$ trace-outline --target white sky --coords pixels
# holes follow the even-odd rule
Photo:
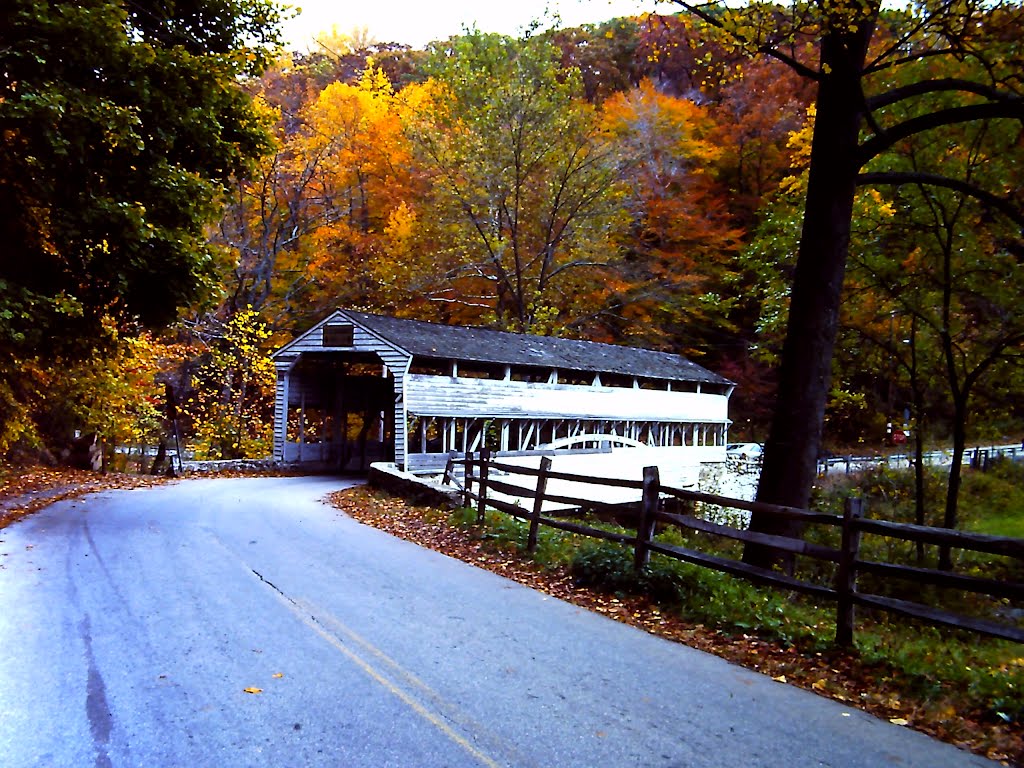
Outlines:
[[[557,13],[563,26],[573,26],[658,10],[654,0],[330,0],[286,0],[294,7],[303,8],[301,15],[283,26],[287,49],[306,50],[317,33],[329,30],[336,25],[340,33],[347,33],[366,27],[371,37],[379,42],[397,42],[416,47],[457,34],[474,23],[482,31],[518,35],[535,19],[543,19],[548,11]],[[659,10],[670,12],[672,7],[662,3]]]

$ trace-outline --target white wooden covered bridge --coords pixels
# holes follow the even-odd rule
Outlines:
[[[391,461],[409,472],[437,471],[452,450],[461,453],[487,448],[507,452],[616,443],[663,448],[675,455],[686,454],[688,462],[724,461],[728,426],[728,401],[734,383],[677,355],[622,346],[437,324],[339,309],[274,354],[277,371],[274,458],[281,461],[322,463],[341,469],[362,469],[373,461]]]

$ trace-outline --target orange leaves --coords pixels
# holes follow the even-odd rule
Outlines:
[[[417,170],[403,124],[411,109],[421,109],[432,102],[428,88],[408,85],[400,99],[382,71],[370,65],[356,84],[333,82],[302,110],[305,128],[291,139],[296,167],[309,181],[302,195],[308,214],[317,224],[306,233],[292,253],[307,281],[306,299],[318,305],[387,300],[387,288],[403,282],[397,272],[408,259],[417,228],[416,201]]]
[[[389,82],[380,70],[369,67],[358,85],[335,82],[326,87],[304,113],[309,129],[304,141],[306,153],[315,153],[321,157],[326,181],[337,193],[374,182],[383,185],[373,191],[378,194],[386,194],[389,184],[407,182],[407,169],[410,159],[410,147],[403,134],[398,102]]]
[[[650,80],[646,79],[630,92],[616,94],[605,103],[603,113],[606,130],[622,140],[642,142],[652,155],[662,155],[691,162],[698,171],[717,158],[720,150],[705,139],[712,127],[707,111],[693,101],[668,95],[659,91]]]

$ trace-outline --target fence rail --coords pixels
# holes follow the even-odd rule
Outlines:
[[[883,465],[895,468],[905,468],[912,467],[916,459],[914,453],[906,452],[883,455],[834,455],[818,460],[818,474],[826,474],[839,470],[846,474],[864,471],[869,468]],[[995,461],[1002,458],[1017,461],[1024,458],[1024,445],[1019,444],[980,447],[966,448],[962,458],[963,465],[978,469],[986,469]],[[925,466],[948,466],[952,460],[952,451],[948,450],[925,451],[922,456],[922,461]]]
[[[530,522],[527,549],[535,551],[540,525],[633,546],[635,569],[646,568],[651,552],[730,574],[771,587],[795,591],[837,603],[836,644],[845,645],[853,643],[856,605],[1009,640],[1024,644],[1024,628],[1012,623],[963,615],[921,603],[858,590],[858,576],[867,573],[884,580],[903,580],[919,585],[955,589],[1007,600],[1024,600],[1024,583],[863,559],[860,540],[866,534],[995,555],[1024,562],[1024,539],[982,535],[864,518],[861,499],[850,499],[842,516],[661,486],[657,467],[645,467],[643,481],[594,477],[551,471],[551,458],[542,457],[538,468],[503,463],[487,450],[450,460],[444,477],[453,478],[455,465],[464,466],[463,506],[476,508],[479,522],[489,507]],[[653,536],[659,523],[825,562],[836,566],[832,585],[820,584],[716,554],[657,541]],[[839,529],[841,543],[838,548],[796,538],[760,533],[706,520],[668,508],[688,505],[697,502]],[[639,490],[639,500],[616,504],[569,495],[548,493],[549,480]],[[606,530],[578,521],[593,512],[609,515],[636,534]],[[498,472],[536,480],[533,487],[495,477]],[[544,503],[561,505],[560,509],[544,511]],[[493,497],[495,492],[518,501]]]

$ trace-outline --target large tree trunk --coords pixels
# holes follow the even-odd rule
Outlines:
[[[807,197],[798,257],[792,288],[787,334],[782,353],[779,388],[757,493],[758,501],[806,508],[814,482],[838,324],[842,287],[847,258],[856,181],[858,136],[862,118],[861,71],[874,23],[866,23],[857,34],[827,35],[822,42],[822,74],[816,99],[817,111],[812,141]],[[794,521],[753,514],[750,529],[789,536],[800,535],[801,527]],[[792,561],[765,547],[747,544],[743,561],[766,568],[780,562],[787,571],[792,571]]]

